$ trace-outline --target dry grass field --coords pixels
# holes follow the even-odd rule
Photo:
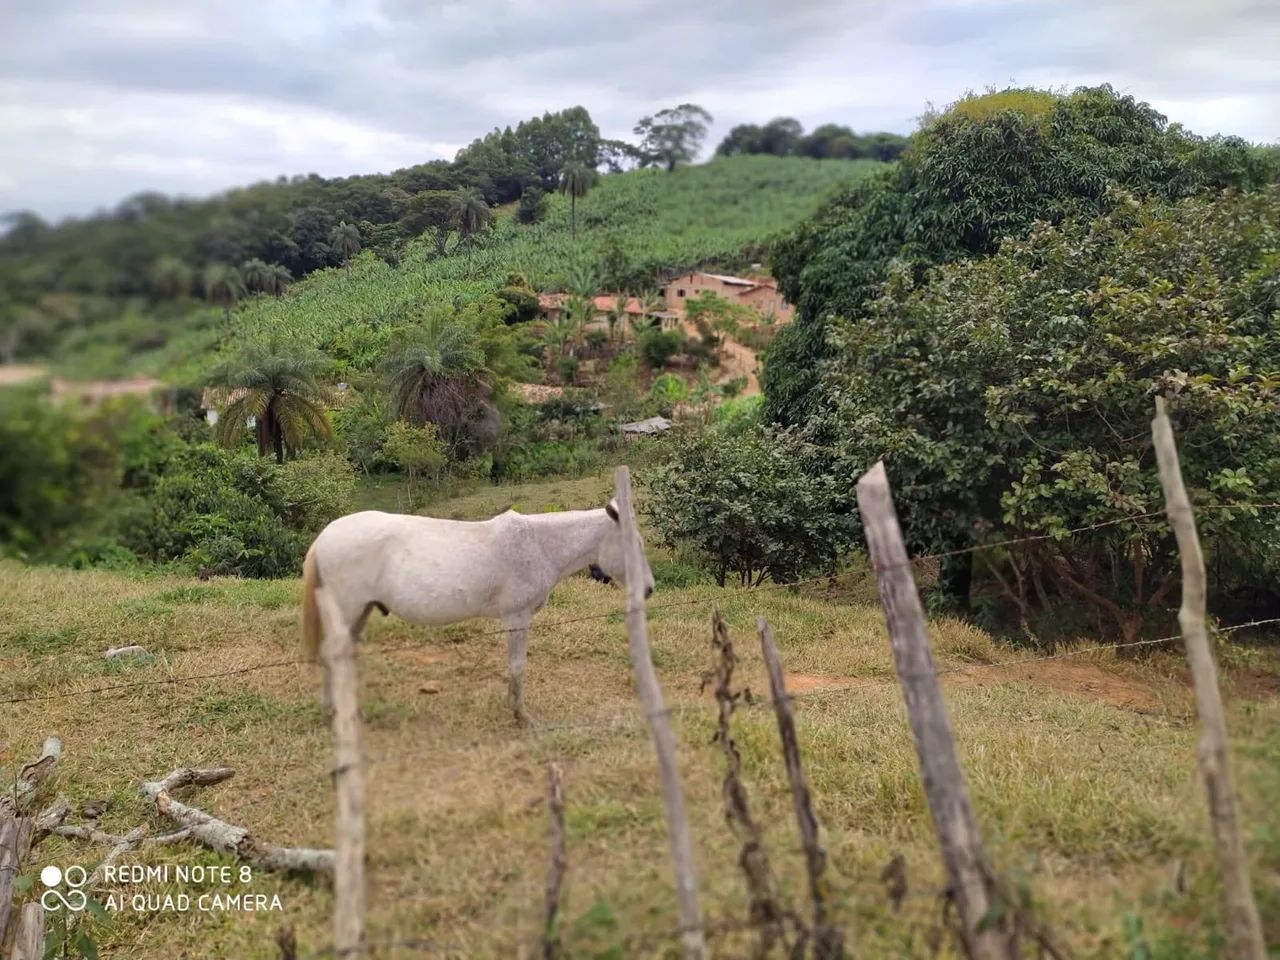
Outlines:
[[[653,756],[631,687],[620,592],[581,576],[561,585],[534,624],[526,698],[540,728],[518,731],[507,714],[503,641],[485,621],[432,630],[374,617],[359,662],[369,779],[369,928],[380,957],[532,957],[547,866],[546,764],[558,761],[565,773],[569,863],[563,931],[567,957],[675,957],[675,912]],[[1179,660],[1172,652],[1124,662],[1103,650],[1018,668],[1006,665],[1022,656],[964,624],[942,620],[931,625],[939,663],[964,669],[943,680],[963,760],[991,855],[1002,871],[1025,871],[1044,919],[1077,957],[1214,957],[1216,887],[1201,786],[1194,767],[1195,713]],[[753,623],[761,613],[773,623],[798,706],[799,734],[829,854],[830,892],[854,957],[930,957],[941,874],[882,622],[864,582],[856,594],[808,596],[787,590],[659,589],[649,621],[655,662],[674,714],[697,847],[703,912],[713,924],[747,915],[737,844],[724,820],[713,696],[699,691],[702,672],[711,666],[709,612],[722,609],[742,659],[741,676],[753,690],[767,690]],[[109,799],[102,829],[120,834],[151,818],[136,785],[181,766],[234,766],[233,780],[189,793],[191,802],[278,844],[328,846],[332,813],[329,740],[318,705],[318,669],[295,665],[215,679],[0,705],[0,762],[6,779],[54,733],[66,742],[56,786],[73,800]],[[298,655],[298,583],[144,577],[0,565],[0,700],[227,670]],[[331,894],[325,881],[259,874],[241,891],[281,896],[281,912],[119,912],[91,927],[104,958],[275,958],[274,931],[293,924],[306,957],[328,943]],[[1226,677],[1234,755],[1261,909],[1271,942],[1280,942],[1280,709],[1273,661],[1257,652],[1232,655]],[[772,713],[757,705],[734,715],[748,790],[786,896],[803,907],[803,869]],[[591,479],[532,491],[485,491],[437,513],[476,516],[505,507],[592,503],[606,482]],[[130,853],[125,863],[230,863],[206,850],[184,845]],[[42,862],[94,864],[106,850],[52,837],[39,847]],[[899,852],[905,860],[909,894],[896,912],[878,875]],[[155,656],[151,663],[107,663],[104,649],[140,643]],[[749,956],[743,933],[715,933],[714,956]],[[197,892],[152,884],[143,893]]]

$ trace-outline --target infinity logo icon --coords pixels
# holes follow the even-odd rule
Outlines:
[[[76,865],[69,866],[65,871],[54,865],[44,867],[40,875],[41,881],[48,889],[42,894],[40,902],[46,911],[55,912],[63,907],[72,912],[81,912],[87,908],[87,895],[81,888],[87,883],[88,873],[82,866]],[[70,889],[66,896],[57,888],[64,879]]]

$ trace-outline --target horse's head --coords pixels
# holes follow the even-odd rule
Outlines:
[[[589,566],[591,577],[606,584],[616,580],[625,585],[626,581],[624,542],[622,527],[616,501],[610,501],[605,510],[611,522],[609,529],[601,540],[595,561]],[[654,587],[654,578],[643,549],[643,540],[641,540],[645,594],[646,598],[652,594]]]

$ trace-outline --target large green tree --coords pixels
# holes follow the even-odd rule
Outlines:
[[[239,442],[249,418],[253,417],[256,442],[261,457],[274,453],[277,462],[283,463],[286,453],[295,455],[308,439],[328,439],[332,434],[326,411],[332,395],[319,379],[328,361],[319,351],[275,334],[250,342],[214,369],[211,379],[227,402],[216,426],[219,442],[231,447]]]
[[[1110,184],[1119,184],[1144,195],[1175,199],[1208,188],[1254,188],[1276,173],[1261,154],[1237,138],[1200,138],[1170,124],[1152,107],[1104,86],[1080,89],[1066,96],[1036,90],[1011,89],[963,99],[943,113],[926,118],[899,165],[834,196],[810,219],[774,244],[772,269],[785,296],[798,307],[796,322],[782,331],[769,351],[765,368],[766,417],[782,423],[800,423],[813,414],[818,403],[818,373],[830,354],[826,334],[832,316],[856,317],[887,276],[892,262],[905,262],[919,276],[929,265],[990,254],[1004,236],[1023,234],[1035,220],[1055,221],[1094,210]]]
[[[679,164],[692,162],[700,150],[713,117],[707,110],[695,104],[685,103],[673,108],[667,108],[654,115],[642,118],[636,125],[633,132],[642,139],[638,149],[641,166],[661,166],[671,173]]]
[[[823,380],[824,409],[813,429],[838,456],[830,472],[854,477],[883,457],[911,547],[926,553],[991,540],[1041,537],[998,551],[982,551],[975,571],[1005,595],[1014,620],[1034,633],[1073,628],[1135,639],[1147,624],[1167,633],[1179,583],[1176,551],[1167,524],[1149,436],[1155,396],[1165,396],[1171,404],[1185,476],[1207,555],[1215,608],[1223,612],[1251,597],[1275,597],[1280,513],[1249,505],[1280,500],[1280,434],[1275,429],[1280,373],[1280,186],[1253,192],[1145,202],[1117,190],[1100,197],[1092,218],[1070,217],[1059,226],[1041,222],[1024,238],[1006,240],[992,257],[941,266],[919,281],[905,264],[892,269],[882,294],[836,336],[841,346]],[[1069,529],[1097,524],[1092,532],[1068,536]]]

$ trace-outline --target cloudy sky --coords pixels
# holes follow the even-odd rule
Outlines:
[[[1106,82],[1147,101],[1197,133],[1230,133],[1266,143],[1280,139],[1280,3],[1272,0],[525,0],[182,0],[0,0],[0,210],[31,209],[51,218],[90,212],[143,189],[197,195],[282,174],[317,172],[328,176],[389,170],[446,156],[485,131],[549,109],[585,105],[607,136],[628,137],[636,118],[682,101],[701,103],[716,117],[710,147],[734,124],[790,114],[809,127],[827,121],[906,133],[929,101],[942,106],[967,90],[1011,82],[1055,87]]]

